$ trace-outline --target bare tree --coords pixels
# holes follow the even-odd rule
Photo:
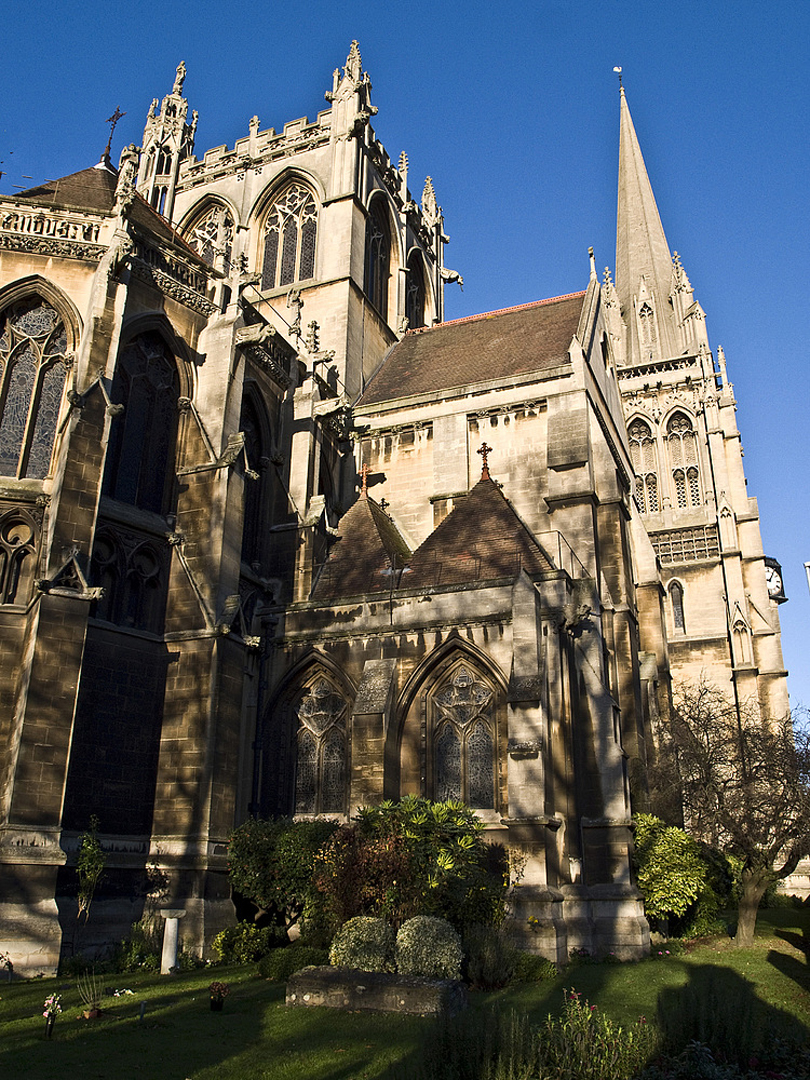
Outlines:
[[[801,858],[810,854],[810,736],[806,728],[795,725],[792,717],[763,720],[754,708],[738,707],[705,678],[697,684],[676,687],[672,712],[661,732],[657,760],[652,770],[652,787],[664,804],[681,803],[685,828],[694,835],[743,861],[736,942],[740,947],[752,944],[759,904],[769,884],[794,872]]]

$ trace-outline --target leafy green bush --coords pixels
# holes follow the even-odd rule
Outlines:
[[[514,965],[513,980],[517,982],[538,982],[556,978],[558,971],[556,964],[546,958],[534,953],[516,949],[514,956]]]
[[[313,871],[315,854],[338,827],[336,822],[317,819],[297,822],[284,818],[270,820],[248,820],[231,834],[228,847],[229,877],[233,889],[252,902],[261,910],[273,914],[288,927],[298,921],[308,904],[317,903],[313,887]]]
[[[399,802],[388,801],[359,811],[354,825],[344,826],[325,846],[316,858],[316,882],[337,922],[360,913],[385,917],[396,926],[419,913],[448,918],[458,928],[470,923],[501,923],[505,914],[504,900],[509,883],[509,862],[504,850],[483,841],[483,826],[472,810],[458,802],[437,803],[410,795]]]
[[[394,970],[394,954],[395,938],[394,931],[384,920],[366,916],[358,916],[348,921],[340,928],[333,941],[328,955],[331,965],[358,969],[363,971],[382,972]]]
[[[404,922],[397,935],[395,954],[397,971],[402,974],[423,976],[441,979],[460,979],[463,953],[459,935],[447,920],[430,916],[417,916]]]
[[[708,887],[707,881],[708,873],[699,845],[681,829],[668,825],[652,815],[638,814],[633,817],[635,829],[635,860],[638,886],[644,897],[646,915],[652,920],[664,920],[674,916],[682,917]]]
[[[472,924],[464,929],[462,944],[464,956],[463,972],[466,981],[475,987],[486,990],[496,989],[505,986],[513,976],[517,953],[505,928],[482,924]]]
[[[654,1055],[657,1049],[657,1035],[643,1017],[631,1028],[623,1028],[592,1006],[574,989],[564,991],[565,1001],[562,1015],[558,1018],[549,1016],[539,1033],[541,1068],[540,1076],[550,1075],[560,1080],[632,1080]]]
[[[222,963],[247,963],[256,961],[287,940],[286,932],[280,926],[260,927],[252,923],[242,922],[221,931],[214,939],[211,947]]]
[[[120,942],[114,951],[112,961],[113,969],[121,973],[136,971],[153,972],[159,970],[162,947],[162,932],[156,917],[148,915],[131,925],[129,936]]]
[[[272,981],[287,981],[293,973],[307,966],[320,966],[328,964],[329,958],[327,950],[294,944],[284,948],[275,950],[260,959],[257,966],[258,975]]]

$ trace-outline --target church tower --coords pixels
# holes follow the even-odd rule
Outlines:
[[[733,387],[728,379],[723,349],[710,350],[704,315],[677,252],[671,255],[625,95],[622,87],[615,287],[607,271],[603,288],[635,475],[635,503],[658,560],[664,595],[672,683],[697,681],[704,675],[735,699],[738,707],[756,706],[764,716],[783,716],[789,705],[781,649],[778,607],[785,595],[766,580],[766,568],[774,563],[763,555],[757,501],[747,494]]]
[[[183,96],[183,85],[186,75],[185,63],[181,61],[177,69],[172,91],[159,103],[157,98],[153,99],[147,115],[137,185],[137,190],[158,212],[171,219],[180,164],[192,156],[194,145],[194,139],[197,123],[197,113],[193,111],[191,124],[187,124],[188,102]]]

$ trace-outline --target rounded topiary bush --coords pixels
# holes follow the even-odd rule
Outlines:
[[[404,922],[397,935],[395,953],[397,969],[401,974],[417,975],[443,979],[460,979],[463,954],[460,937],[450,923],[443,919],[429,916],[417,916]]]
[[[364,971],[387,972],[394,970],[394,955],[395,937],[393,929],[382,919],[365,916],[358,916],[347,921],[339,930],[332,943],[329,954],[330,963],[334,966],[354,968]]]

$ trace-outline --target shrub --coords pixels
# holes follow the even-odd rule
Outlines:
[[[260,959],[257,966],[258,975],[272,981],[287,981],[293,973],[307,966],[321,966],[328,963],[329,957],[327,950],[295,944],[282,949],[277,949]]]
[[[114,951],[112,965],[117,972],[145,971],[146,972],[159,971],[162,946],[161,932],[156,918],[148,915],[131,925],[129,936],[121,941]]]
[[[229,877],[233,889],[255,904],[260,910],[274,914],[288,927],[300,918],[308,903],[313,902],[313,871],[315,854],[337,828],[337,823],[319,819],[297,822],[280,817],[273,820],[248,820],[231,834],[228,847]]]
[[[657,1049],[657,1035],[643,1017],[631,1028],[623,1028],[592,1006],[575,989],[564,991],[565,1003],[561,1017],[548,1017],[539,1034],[541,1068],[541,1075],[549,1074],[560,1080],[632,1080],[654,1055]]]
[[[707,886],[707,867],[702,857],[699,845],[681,829],[668,825],[652,815],[638,814],[633,817],[635,829],[635,859],[638,886],[643,894],[647,916],[654,920],[667,919],[672,916],[683,917]]]
[[[514,955],[514,967],[513,980],[519,982],[538,982],[555,978],[558,973],[556,964],[544,957],[533,953],[517,949]]]
[[[221,931],[212,941],[212,948],[222,963],[247,963],[256,961],[288,939],[285,931],[280,926],[260,927],[252,923],[243,922]]]
[[[429,916],[417,916],[404,923],[397,934],[395,954],[397,970],[403,974],[424,976],[442,979],[460,979],[463,954],[459,935],[447,920]]]
[[[465,928],[463,936],[464,970],[465,979],[473,986],[487,990],[496,989],[504,986],[511,980],[515,968],[516,952],[505,928],[482,924],[474,924]]]
[[[332,965],[353,968],[365,971],[382,972],[395,970],[393,961],[395,941],[394,931],[384,920],[366,916],[358,916],[350,920],[341,927],[333,941],[329,953],[329,960]]]

